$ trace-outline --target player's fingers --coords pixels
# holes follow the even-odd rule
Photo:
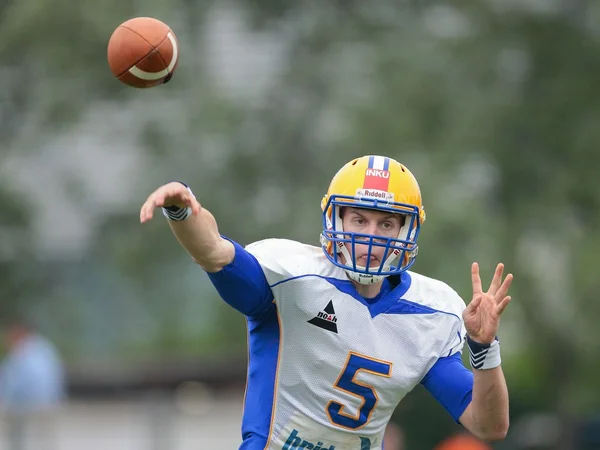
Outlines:
[[[147,215],[146,210],[147,206],[147,202],[145,202],[140,209],[140,221],[141,223],[145,223],[147,220]]]
[[[192,214],[195,215],[199,214],[200,212],[201,206],[198,201],[194,198],[192,196],[191,204],[190,206],[192,210]]]
[[[472,286],[474,295],[482,293],[482,286],[480,277],[479,272],[479,267],[477,261],[472,264],[471,270]]]
[[[181,194],[180,198],[180,202],[184,205],[191,208],[194,200],[192,196],[188,193],[184,193],[186,194]]]
[[[140,221],[143,223],[152,219],[154,211],[157,207],[162,207],[172,205],[180,205],[184,204],[192,209],[192,212],[196,214],[200,212],[200,205],[186,187],[179,183],[171,183],[158,189],[150,195],[140,210]]]
[[[192,214],[195,215],[200,212],[201,207],[199,203],[193,193],[180,184],[177,188],[178,190],[178,195],[182,202],[192,210]],[[180,189],[183,187],[183,190]]]
[[[189,192],[184,186],[179,183],[171,183],[169,186],[168,190],[165,195],[169,198],[176,199],[181,199],[189,193]]]
[[[483,297],[482,295],[476,295],[469,304],[466,309],[467,313],[471,313],[475,311],[478,308],[482,301]]]
[[[179,205],[177,206],[185,205],[190,206],[190,200],[193,196],[186,187],[179,183],[171,183],[168,187],[164,194],[164,204],[160,206]]]
[[[498,291],[495,296],[496,300],[498,301],[505,298],[511,285],[513,280],[513,276],[512,274],[508,274],[504,280],[504,281],[498,290]]]
[[[194,211],[194,205],[195,201],[193,197],[189,195],[187,195],[181,199],[184,205],[192,210],[192,214]]]
[[[144,223],[152,219],[153,215],[153,210],[154,208],[152,199],[151,199],[147,201],[146,202],[143,206],[140,213],[140,219],[142,223]]]
[[[488,293],[492,295],[493,296],[497,293],[502,283],[502,277],[504,269],[504,264],[500,263],[496,267],[492,281],[488,290]]]
[[[143,221],[147,221],[151,219],[153,215],[153,211],[155,207],[155,193],[152,193],[147,199],[143,206],[142,205],[141,217]]]
[[[169,188],[161,187],[151,194],[148,198],[146,205],[146,215],[152,218],[154,211],[157,207],[161,207],[165,206],[165,203],[169,195]]]
[[[167,193],[159,191],[155,194],[153,204],[153,209],[157,207],[161,207],[165,206],[165,201],[167,197]]]
[[[506,296],[499,304],[497,308],[497,315],[500,316],[504,311],[506,307],[507,307],[511,300],[511,298],[510,296]]]

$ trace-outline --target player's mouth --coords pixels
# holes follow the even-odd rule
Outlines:
[[[356,261],[358,265],[365,267],[379,266],[380,264],[380,259],[373,255],[370,256],[370,258],[366,255],[362,255],[357,257]]]

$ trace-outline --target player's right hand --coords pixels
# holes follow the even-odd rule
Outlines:
[[[181,183],[177,182],[170,182],[158,188],[150,195],[142,206],[140,212],[140,222],[145,223],[153,218],[154,209],[158,207],[176,206],[185,207],[191,207],[193,216],[197,214],[201,211],[201,206],[189,189]]]

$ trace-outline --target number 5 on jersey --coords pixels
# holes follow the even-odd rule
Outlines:
[[[379,400],[376,390],[371,386],[363,382],[355,380],[356,376],[362,371],[387,378],[391,377],[392,363],[371,358],[351,352],[350,352],[344,367],[334,386],[337,389],[345,392],[361,399],[361,405],[358,410],[358,415],[352,415],[344,412],[345,406],[332,400],[326,405],[326,412],[331,422],[341,427],[354,430],[361,428],[369,422],[371,414],[376,406]]]

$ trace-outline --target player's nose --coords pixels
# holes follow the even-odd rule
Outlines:
[[[374,221],[369,221],[366,226],[363,233],[371,235],[376,235],[377,233],[377,228],[378,230],[377,223]]]

